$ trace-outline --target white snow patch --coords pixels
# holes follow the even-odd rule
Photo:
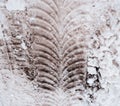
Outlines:
[[[26,4],[24,0],[8,0],[7,4],[6,2],[6,7],[9,11],[16,10],[25,10],[25,8]]]
[[[86,70],[91,74],[97,74],[96,71],[97,70],[93,67],[90,67]]]
[[[14,70],[11,72],[10,70],[6,69],[2,69],[1,71],[0,69],[0,106],[25,106],[30,105],[28,106],[33,106],[33,105],[35,101],[33,95],[34,95],[32,89],[31,89],[32,87],[29,82],[29,81],[26,80],[24,76],[25,75],[21,75],[16,71],[18,70]],[[14,75],[13,73],[14,71]]]
[[[23,49],[27,49],[27,48],[24,42],[22,41],[21,45]]]

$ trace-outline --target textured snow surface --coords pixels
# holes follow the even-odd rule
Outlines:
[[[101,78],[100,80],[102,89],[101,89],[96,92],[91,92],[94,93],[94,98],[93,102],[91,102],[87,94],[92,91],[89,91],[89,90],[85,92],[84,97],[87,98],[83,101],[72,101],[72,99],[60,89],[58,88],[54,94],[52,94],[51,98],[54,98],[55,102],[54,101],[55,104],[50,106],[120,106],[120,0],[73,0],[76,1],[80,1],[80,5],[83,4],[85,5],[80,6],[80,10],[84,10],[84,12],[88,14],[86,15],[81,16],[77,19],[73,20],[77,23],[80,17],[83,24],[81,26],[83,25],[85,29],[82,31],[87,35],[85,35],[88,39],[87,43],[88,45],[87,52],[88,62],[87,66],[88,73],[93,74],[97,74],[96,68],[99,68],[99,70]],[[20,70],[14,69],[16,70],[11,70],[11,66],[7,63],[9,59],[7,57],[8,53],[3,53],[7,50],[6,39],[7,39],[3,32],[3,29],[8,28],[8,23],[6,18],[6,14],[12,11],[18,10],[23,11],[25,10],[26,5],[30,3],[32,1],[28,0],[0,0],[0,106],[44,106],[40,104],[42,104],[48,96],[46,93],[46,98],[42,98],[42,94],[45,95],[43,92],[37,92],[36,87],[32,82],[27,79],[25,74]],[[90,78],[87,82],[92,86],[93,82],[94,82],[94,78]],[[28,49],[27,48],[23,40],[21,45],[24,50]],[[66,6],[69,0],[64,0]],[[22,39],[22,35],[17,38]],[[70,28],[73,27],[71,24]],[[71,104],[73,105],[68,105]]]

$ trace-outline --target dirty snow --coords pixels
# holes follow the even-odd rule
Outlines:
[[[96,57],[94,58],[89,58],[88,61],[88,72],[96,75],[95,66],[99,66],[100,68],[101,80],[102,89],[95,93],[95,102],[91,103],[88,104],[87,101],[82,102],[77,104],[77,102],[72,106],[120,106],[120,0],[90,0],[93,2],[88,3],[86,7],[82,7],[91,13],[88,14],[92,15],[94,21],[93,26],[94,24],[93,28],[92,25],[89,30],[93,31],[98,28],[99,29],[101,29],[101,35],[100,35],[96,38],[94,34],[93,36],[93,32],[90,32],[94,39],[93,41],[91,39],[90,45],[94,44],[92,42],[96,39],[96,44],[94,48],[90,46],[88,50],[89,54],[88,52],[89,57]],[[15,70],[13,70],[5,69],[5,66],[4,69],[0,68],[0,106],[41,106],[39,102],[40,96],[34,89],[33,84],[32,86],[31,82],[26,79],[24,74]],[[26,4],[24,0],[0,0],[0,25],[4,24],[5,26],[7,22],[3,19],[5,19],[3,12],[2,11],[5,5],[9,11],[16,10],[25,10],[25,8]],[[0,67],[3,63],[3,67],[6,63],[4,57],[3,59],[2,47],[0,47]],[[110,24],[111,28],[109,28],[105,26],[106,18],[110,19],[110,22],[107,23]],[[0,27],[0,39],[4,39],[2,31],[3,30],[1,26]],[[88,82],[92,85],[93,81],[91,78]],[[25,44],[21,44],[25,50],[26,48]],[[61,95],[60,96],[63,100],[64,96],[65,95]],[[63,104],[58,106],[64,106],[64,104],[60,103]],[[100,46],[99,50],[96,48]],[[107,11],[111,11],[111,13],[109,12]],[[87,2],[87,0],[84,1]],[[85,17],[88,18],[90,17]]]

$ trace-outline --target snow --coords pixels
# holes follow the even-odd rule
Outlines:
[[[23,76],[19,76],[16,74],[14,74],[8,70],[1,70],[0,79],[0,101],[1,105],[0,106],[28,106],[26,105],[32,106],[31,104],[35,103],[34,102],[34,100],[32,96],[30,95],[32,95],[30,87],[29,82],[28,82],[23,78],[21,77]]]
[[[22,40],[22,44],[21,45],[23,49],[27,49],[27,48],[24,42]]]
[[[95,6],[94,8],[90,9],[92,4],[88,3],[86,7],[82,6],[88,11],[90,16],[85,16],[88,21],[89,19],[88,27],[88,31],[90,28],[90,36],[93,36],[94,39],[88,42],[92,45],[94,40],[98,41],[99,45],[100,43],[100,48],[96,49],[97,46],[93,47],[89,46],[88,55],[88,65],[87,69],[90,74],[97,74],[95,67],[100,67],[99,72],[100,70],[101,76],[101,85],[103,89],[100,90],[94,94],[95,98],[95,102],[91,103],[88,103],[88,101],[81,102],[75,101],[72,106],[120,106],[120,35],[120,22],[116,25],[117,20],[120,20],[120,0],[91,0]],[[0,68],[0,106],[41,106],[40,100],[41,94],[34,90],[34,88],[35,88],[30,81],[27,80],[25,75],[21,72],[23,71],[18,72],[18,70],[1,69],[3,68],[1,66]],[[17,10],[25,10],[26,2],[23,0],[9,0],[5,2],[5,0],[0,0],[0,6],[5,5],[8,11]],[[55,98],[59,99],[57,103],[61,103],[61,106],[68,106],[66,105],[67,100],[65,101],[66,94],[60,89],[56,91],[58,95],[55,95]],[[111,20],[111,27],[110,29],[106,27],[105,28],[105,23],[106,15],[110,8],[114,9],[116,11],[113,15],[109,15],[110,13],[107,14],[110,16],[108,16]],[[7,25],[4,14],[2,11],[1,7],[0,8],[0,25],[3,25],[1,24]],[[0,65],[4,66],[6,61],[2,56],[2,47],[0,47]],[[96,35],[92,35],[94,30],[98,29],[97,28],[101,30],[101,34],[97,37],[94,36]],[[4,29],[0,26],[0,38],[4,40],[2,30]],[[88,83],[92,85],[92,84],[94,80],[89,78]],[[20,45],[24,48],[22,49],[27,49],[25,44],[24,42]],[[17,38],[21,39],[21,36]],[[84,1],[87,2],[87,0]],[[64,101],[64,104],[62,102]],[[68,101],[71,102],[73,101]]]
[[[7,4],[6,2],[6,7],[9,11],[16,10],[25,10],[25,7],[26,5],[24,0],[8,0]]]
[[[88,70],[89,73],[92,74],[97,74],[96,71],[97,70],[93,67],[89,67]]]

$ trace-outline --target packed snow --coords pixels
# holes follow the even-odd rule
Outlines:
[[[86,3],[90,0],[86,0],[83,2],[87,4],[80,7],[82,8],[89,12],[90,17],[85,16],[87,20],[91,21],[87,24],[89,29],[90,34],[89,36],[94,38],[90,40],[89,39],[88,45],[89,43],[88,50],[88,66],[87,68],[89,73],[94,74],[96,74],[96,67],[100,67],[99,69],[101,77],[101,80],[100,80],[102,88],[98,91],[94,93],[95,99],[92,103],[88,102],[90,100],[82,102],[78,103],[77,101],[71,106],[120,106],[120,0],[93,0],[89,3]],[[7,27],[7,22],[5,19],[4,11],[3,10],[7,9],[7,11],[11,11],[20,10],[24,11],[26,6],[28,2],[24,0],[0,0],[0,106],[41,106],[40,99],[41,95],[35,89],[34,85],[29,81],[27,79],[22,71],[22,69],[19,73],[18,70],[10,70],[5,57],[3,54],[3,46],[5,46],[5,43],[1,44],[5,39],[3,33],[3,29],[2,25],[4,25],[4,27]],[[58,106],[67,106],[66,105],[68,103],[62,103],[63,102],[65,98],[65,94],[60,90],[57,91],[58,95],[57,94],[55,98],[57,98],[61,100],[61,105],[59,103]],[[88,82],[91,86],[92,85],[94,80],[89,78]],[[99,36],[96,37],[93,32],[98,29],[102,32],[97,32],[95,33]],[[23,49],[26,49],[26,46],[23,41],[22,45]],[[107,18],[107,25],[109,26],[105,26],[106,20]],[[86,100],[87,100],[87,96],[86,95]]]

